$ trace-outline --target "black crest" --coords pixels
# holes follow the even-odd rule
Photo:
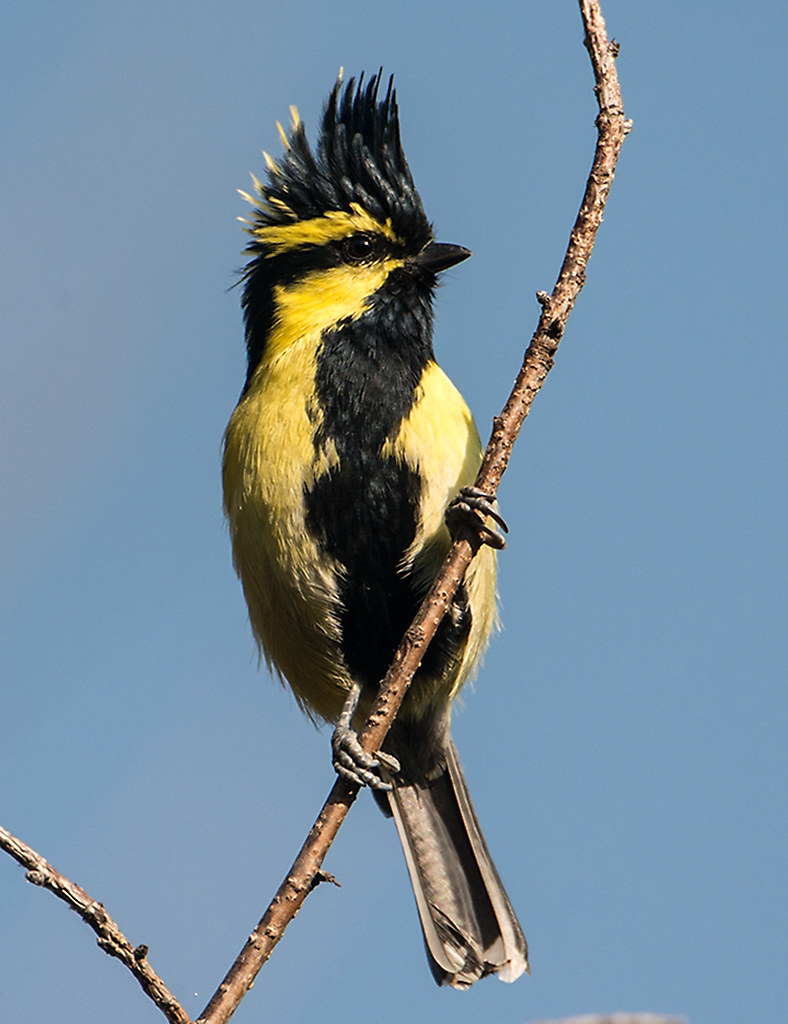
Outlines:
[[[378,100],[382,69],[365,84],[363,72],[357,83],[352,78],[344,86],[340,78],[332,90],[324,110],[318,143],[313,154],[301,122],[296,120],[288,136],[285,154],[279,161],[269,163],[268,182],[259,187],[261,202],[255,213],[255,227],[279,225],[321,216],[328,210],[350,211],[354,202],[382,222],[390,218],[395,232],[404,239],[426,244],[432,233],[402,148],[396,94],[391,76],[384,99]]]

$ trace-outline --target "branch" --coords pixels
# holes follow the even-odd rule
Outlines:
[[[542,313],[513,390],[500,416],[494,420],[493,430],[475,486],[493,495],[508,464],[511,450],[534,399],[550,369],[571,309],[584,283],[586,267],[602,217],[623,140],[632,125],[624,119],[615,63],[618,46],[609,42],[597,0],[579,0],[599,107],[597,144],[581,207],[570,236],[567,252],[552,294],[538,293]],[[337,779],[298,856],[265,913],[214,996],[198,1019],[197,1024],[226,1024],[311,890],[324,879],[320,865],[358,793],[358,787]],[[378,750],[395,716],[413,676],[481,541],[469,533],[457,540],[397,652],[359,739],[365,752]]]
[[[144,991],[172,1024],[191,1024],[191,1019],[147,961],[148,947],[143,945],[133,946],[124,935],[101,903],[97,902],[79,886],[69,880],[26,844],[0,826],[0,846],[27,870],[26,879],[33,884],[48,889],[72,908],[97,935],[100,948],[123,962],[139,982]]]

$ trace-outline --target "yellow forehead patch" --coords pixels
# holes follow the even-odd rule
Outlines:
[[[270,248],[270,255],[276,255],[304,245],[321,245],[340,240],[360,232],[371,232],[381,234],[393,242],[400,241],[394,231],[390,219],[382,223],[365,210],[357,203],[352,203],[350,212],[329,210],[322,216],[287,224],[255,227],[251,233]]]

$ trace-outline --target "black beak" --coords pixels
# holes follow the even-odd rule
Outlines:
[[[454,266],[471,256],[471,251],[463,246],[444,243],[430,242],[412,259],[412,263],[436,273]]]

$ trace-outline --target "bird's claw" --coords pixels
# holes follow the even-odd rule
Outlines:
[[[469,486],[461,489],[458,495],[449,505],[445,514],[445,521],[453,536],[459,527],[464,526],[477,533],[482,542],[501,551],[506,545],[506,541],[502,532],[487,525],[484,521],[484,517],[491,517],[500,527],[503,532],[508,532],[508,526],[493,504],[494,496],[475,487]]]
[[[381,751],[374,756],[365,752],[358,741],[358,734],[351,728],[339,723],[334,730],[331,741],[333,757],[332,764],[337,774],[346,781],[358,785],[366,785],[375,790],[389,791],[393,788],[387,776],[396,774],[401,769],[397,759]]]

